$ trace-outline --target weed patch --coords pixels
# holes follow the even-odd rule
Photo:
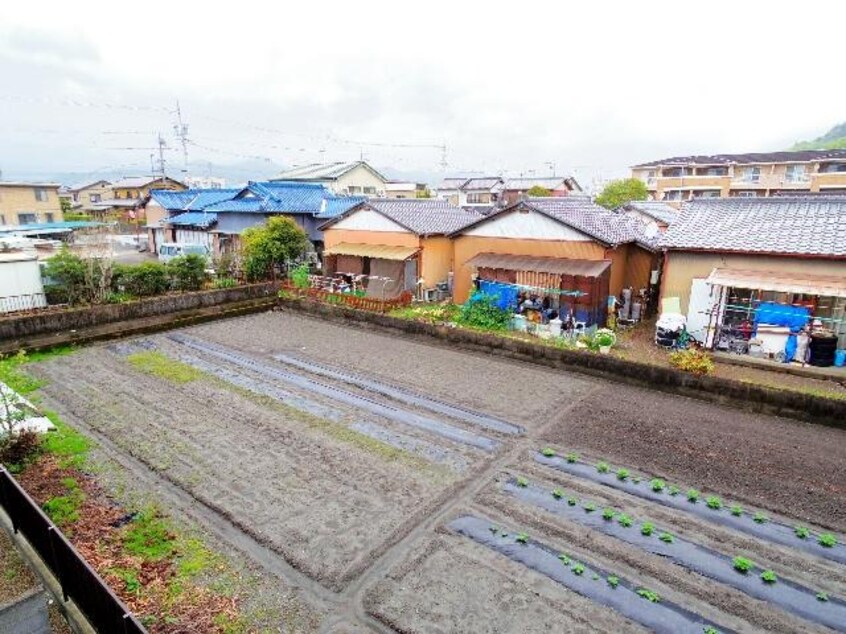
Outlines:
[[[184,363],[172,359],[157,351],[141,351],[129,355],[125,358],[133,367],[140,371],[177,384],[184,384],[203,378],[204,373]]]
[[[159,561],[173,556],[176,550],[174,536],[164,520],[154,508],[148,508],[141,512],[134,521],[129,524],[123,537],[123,542],[127,551],[148,561]]]

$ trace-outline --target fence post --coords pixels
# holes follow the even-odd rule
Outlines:
[[[11,521],[14,533],[17,534],[19,530],[15,515],[9,507],[8,496],[6,489],[8,485],[8,480],[11,476],[4,466],[0,470],[0,498],[2,498],[2,502],[1,502]]]
[[[50,544],[51,553],[53,562],[54,570],[59,581],[64,601],[68,602],[68,595],[66,587],[65,572],[64,567],[59,565],[59,561],[56,552],[54,541],[56,533],[56,528],[52,525],[48,527],[48,540]]]

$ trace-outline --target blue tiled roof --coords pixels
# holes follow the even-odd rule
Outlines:
[[[323,219],[333,218],[347,211],[353,207],[367,200],[365,196],[329,196],[325,197],[325,203],[320,212],[316,217]]]
[[[328,190],[323,186],[319,184],[292,182],[259,182],[251,181],[244,190],[230,200],[221,201],[207,207],[208,211],[222,212],[263,213],[298,213],[319,214],[324,199],[330,195]]]
[[[249,197],[218,202],[207,207],[205,211],[212,212],[260,212],[265,211],[262,199],[257,197]]]
[[[197,212],[186,212],[169,218],[165,221],[170,225],[185,226],[195,226],[205,228],[209,227],[217,222],[217,214],[203,211]]]
[[[241,192],[241,189],[190,189],[182,191],[162,190],[152,190],[150,194],[152,199],[170,211],[184,210],[193,211],[200,211],[212,204],[231,199]]]

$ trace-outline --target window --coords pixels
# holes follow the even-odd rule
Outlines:
[[[93,194],[89,194],[89,199],[91,203],[97,203],[101,202],[101,194],[97,193],[91,193]]]
[[[705,170],[705,175],[710,176],[725,176],[727,173],[727,167],[710,167]]]
[[[48,201],[48,191],[43,188],[35,188],[34,193],[35,191],[35,199],[40,202],[44,202]]]
[[[54,213],[48,212],[45,214],[46,218],[46,222],[50,223],[53,222],[54,222]]]
[[[682,200],[682,192],[679,190],[671,190],[664,193],[664,200],[671,201],[678,201]]]
[[[823,165],[820,169],[820,173],[839,173],[846,172],[846,163],[831,163]]]
[[[736,194],[737,197],[746,198],[753,198],[758,196],[756,195],[758,195],[756,191],[738,191]]]
[[[350,185],[347,189],[349,194],[357,194],[361,193],[361,187],[359,186]]]
[[[0,225],[5,225],[6,223],[5,216],[4,214],[0,214]]]
[[[363,188],[365,194],[371,194],[375,195],[376,193],[376,188],[372,186],[367,186]]]
[[[785,178],[786,182],[791,183],[801,182],[806,180],[805,173],[806,170],[805,165],[788,165],[786,169],[786,174]]]
[[[721,190],[708,190],[700,192],[700,196],[703,198],[719,198],[721,194]]]
[[[18,223],[23,225],[24,224],[32,224],[37,223],[37,214],[33,213],[18,213]]]
[[[743,169],[741,175],[741,180],[745,182],[751,182],[755,183],[759,182],[760,178],[761,171],[760,167],[747,167]]]

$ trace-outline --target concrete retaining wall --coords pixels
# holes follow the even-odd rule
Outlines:
[[[25,315],[0,318],[0,342],[20,340],[39,335],[85,329],[116,322],[131,321],[167,314],[265,297],[275,294],[279,284],[270,282],[225,289],[202,291],[153,297],[120,304],[112,304],[52,311],[46,311]]]
[[[752,411],[785,416],[846,429],[846,399],[831,399],[801,392],[774,389],[718,377],[693,375],[670,368],[620,359],[613,356],[581,351],[560,349],[517,339],[400,319],[384,315],[328,305],[306,300],[285,298],[278,301],[282,307],[317,316],[332,321],[380,329],[387,332],[427,339],[441,344],[560,369],[575,371],[648,388],[728,405]]]
[[[46,594],[42,588],[38,587],[10,602],[4,605],[0,605],[0,632],[7,634],[51,634],[52,629],[49,623]]]

